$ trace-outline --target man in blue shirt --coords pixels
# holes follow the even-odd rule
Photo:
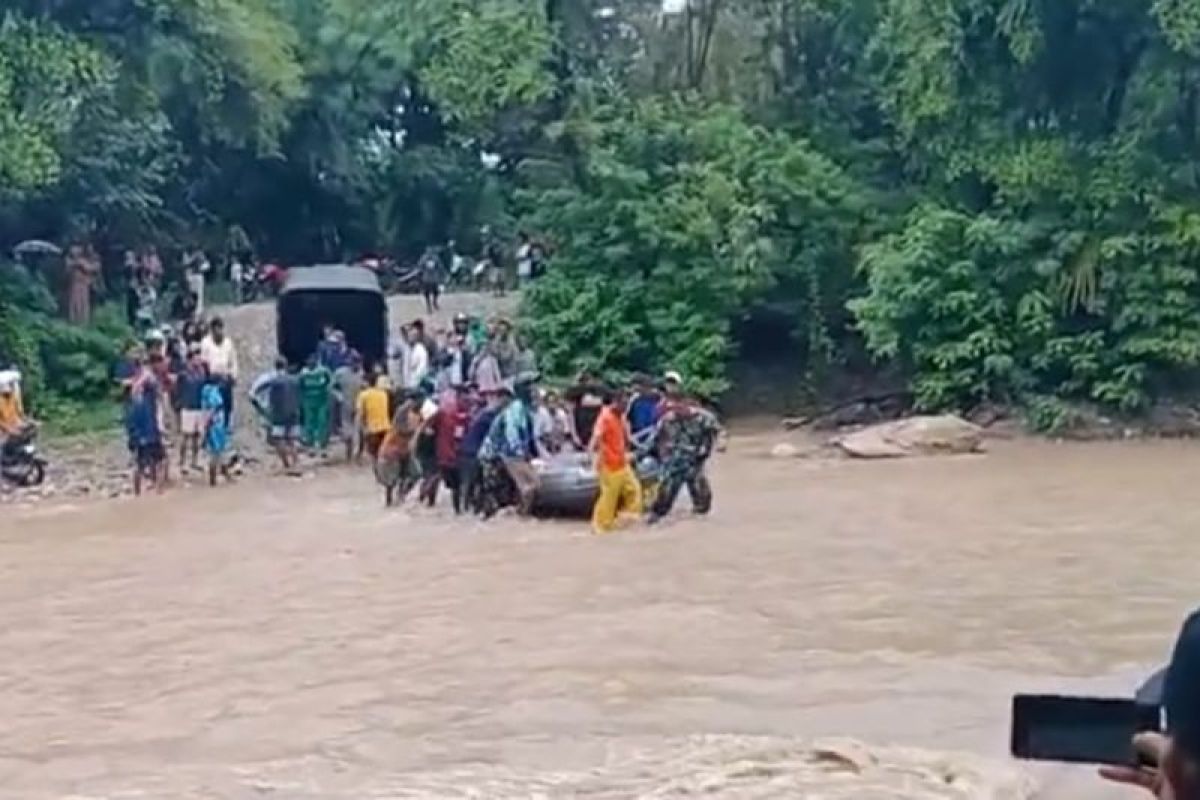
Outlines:
[[[344,332],[333,328],[327,324],[324,328],[323,337],[317,348],[318,362],[332,373],[349,364],[351,357],[351,352],[347,344]]]
[[[634,392],[628,406],[627,417],[632,437],[635,442],[639,442],[641,437],[647,435],[647,432],[653,430],[658,420],[658,408],[661,400],[658,393],[654,391],[648,378],[642,374],[634,377],[633,382]]]
[[[483,470],[485,489],[485,502],[492,501],[488,510],[492,513],[500,507],[505,496],[504,477],[510,480],[517,493],[518,513],[527,517],[532,511],[538,484],[538,476],[531,462],[536,452],[531,407],[532,383],[522,382],[515,390],[505,388],[504,393],[508,399],[493,425],[481,448],[479,456]]]
[[[202,407],[202,394],[205,386],[209,381],[208,370],[201,357],[199,345],[193,345],[189,347],[186,365],[176,378],[176,404],[180,411],[180,471],[185,472],[189,466],[188,451],[191,450],[190,467],[197,470],[201,438],[204,431],[204,413]]]
[[[210,377],[201,390],[201,405],[205,418],[204,443],[209,460],[208,469],[210,486],[216,484],[218,474],[223,475],[227,480],[231,480],[228,458],[230,435],[227,416],[224,407],[224,400],[219,381]]]
[[[141,494],[143,480],[148,478],[153,486],[161,492],[165,487],[165,469],[166,455],[162,435],[160,415],[161,389],[156,379],[148,370],[143,370],[141,374],[133,379],[130,388],[130,400],[126,417],[128,444],[135,461],[133,483],[135,496]]]
[[[464,507],[477,513],[481,511],[479,492],[481,484],[479,453],[502,407],[503,399],[500,394],[491,394],[486,399],[486,404],[475,414],[459,447],[459,467],[462,485],[461,489]]]

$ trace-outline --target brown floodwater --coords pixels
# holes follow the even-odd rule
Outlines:
[[[851,736],[890,758],[893,747],[973,754],[1004,769],[1010,695],[1017,690],[1128,691],[1165,655],[1182,616],[1197,602],[1200,446],[1184,443],[1055,444],[1023,441],[997,444],[986,456],[873,463],[763,459],[764,439],[739,438],[715,466],[715,515],[593,539],[582,522],[457,521],[440,511],[384,510],[367,474],[334,469],[305,480],[264,479],[225,489],[88,505],[5,511],[0,536],[0,796],[49,798],[720,797],[832,797],[804,761],[808,739]],[[1114,797],[1086,772],[1062,768],[1035,772],[1044,797]],[[928,796],[900,766],[859,798]],[[983,787],[943,796],[1011,797]]]

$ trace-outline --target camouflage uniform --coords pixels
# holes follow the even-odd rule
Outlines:
[[[704,471],[704,467],[720,432],[720,426],[714,415],[703,409],[683,407],[669,409],[660,422],[659,434],[663,457],[661,485],[652,510],[652,519],[658,519],[670,513],[681,489],[686,484],[696,513],[705,514],[710,511],[713,499],[712,490]]]

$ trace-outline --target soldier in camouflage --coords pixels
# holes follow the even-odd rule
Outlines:
[[[711,486],[705,474],[705,465],[715,445],[721,429],[715,416],[694,401],[670,403],[664,407],[657,434],[657,440],[662,461],[662,481],[648,520],[652,525],[670,513],[681,489],[686,485],[696,513],[707,514],[711,509],[713,497]]]

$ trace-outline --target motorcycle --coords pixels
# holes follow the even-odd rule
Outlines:
[[[48,463],[40,454],[36,444],[37,428],[31,424],[23,430],[9,437],[0,450],[0,477],[17,486],[27,488],[41,485],[45,480]]]
[[[419,267],[405,267],[397,263],[392,263],[384,273],[383,287],[386,293],[393,294],[419,294],[421,290]]]
[[[262,298],[272,298],[276,297],[286,278],[286,270],[278,265],[266,264],[252,271],[240,285],[240,303],[252,303]]]

